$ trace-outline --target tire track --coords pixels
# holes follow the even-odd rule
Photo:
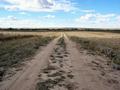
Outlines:
[[[63,36],[62,38],[60,38],[55,48],[54,49],[53,53],[50,56],[50,60],[49,58],[48,66],[42,70],[42,71],[39,76],[39,82],[38,82],[36,90],[75,90],[76,88],[74,80],[73,81],[74,76],[72,72],[72,65],[70,60],[69,59],[69,53],[66,48],[66,44]]]

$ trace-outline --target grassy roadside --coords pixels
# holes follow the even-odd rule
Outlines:
[[[47,44],[55,37],[50,37],[34,36],[19,36],[19,35],[14,37],[9,37],[12,39],[7,38],[3,39],[0,40],[0,80],[2,80],[2,79],[5,74],[5,73],[8,69],[17,65],[23,61],[25,60],[25,58],[31,57],[31,56],[35,54],[35,53],[41,45],[42,46]]]
[[[23,35],[15,34],[17,35],[7,34],[6,35],[1,33],[0,34],[0,41],[5,41],[17,39],[27,38],[35,36],[36,35]]]
[[[98,54],[103,54],[110,58],[111,59],[111,63],[112,62],[115,64],[120,65],[120,38],[83,38],[72,36],[70,38],[71,40],[76,42],[80,44],[82,47],[83,48],[88,50],[93,51]]]

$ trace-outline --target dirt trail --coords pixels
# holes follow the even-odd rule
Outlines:
[[[40,51],[33,59],[34,60],[32,60],[28,63],[27,64],[25,68],[21,71],[19,72],[14,76],[10,78],[10,79],[3,82],[2,83],[1,85],[0,83],[0,90],[33,90],[35,89],[36,81],[38,80],[36,80],[40,71],[40,69],[46,65],[47,63],[48,58],[49,60],[49,56],[51,53],[58,40],[60,37],[59,37],[53,41]]]
[[[107,65],[107,58],[100,56],[95,55],[91,55],[90,53],[85,50],[81,49],[81,52],[79,52],[78,48],[77,48],[75,43],[71,42],[65,34],[63,34],[63,38],[60,40],[59,40],[52,53],[48,61],[48,66],[41,70],[39,77],[39,81],[37,90],[119,90],[120,87],[119,80],[120,82],[119,71],[117,72],[118,71],[112,72],[115,71],[111,69],[110,66]]]
[[[105,57],[100,56],[96,55],[93,55],[89,52],[85,50],[78,48],[77,49],[77,45],[69,40],[65,34],[65,38],[67,45],[68,48],[67,48],[70,54],[70,59],[72,63],[73,69],[72,67],[73,71],[72,69],[74,76],[74,82],[75,80],[77,87],[78,85],[78,88],[74,90],[120,90],[120,71],[113,70],[110,66],[107,65],[107,58]]]
[[[120,71],[116,71],[111,69],[110,66],[107,65],[107,58],[101,56],[95,55],[90,54],[88,51],[82,49],[78,50],[79,49],[75,43],[71,42],[65,34],[62,34],[61,37],[64,37],[58,40],[58,38],[52,42],[35,56],[35,57],[28,65],[28,67],[23,70],[22,71],[18,76],[14,77],[6,83],[6,81],[4,85],[4,82],[2,88],[0,86],[0,90],[35,90],[37,84],[37,90],[119,90],[120,88]]]
[[[64,37],[60,38],[58,42],[54,48],[54,50],[52,54],[51,54],[49,59],[48,62],[48,66],[46,66],[43,70],[42,69],[40,74],[39,77],[38,90],[73,90],[77,87],[74,84],[73,78],[74,76],[72,74],[72,64],[69,57],[69,51],[68,53],[67,49]]]

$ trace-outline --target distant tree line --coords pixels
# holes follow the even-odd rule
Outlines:
[[[94,28],[0,28],[0,31],[15,31],[28,32],[35,32],[33,31],[38,32],[42,32],[46,31],[44,32],[49,31],[57,31],[55,32],[60,31],[91,31],[102,32],[100,31],[105,32],[111,32],[120,33],[120,29],[108,29]]]

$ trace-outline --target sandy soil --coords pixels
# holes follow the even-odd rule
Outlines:
[[[47,64],[47,60],[49,59],[49,55],[50,55],[54,47],[57,42],[57,40],[61,37],[59,37],[53,41],[44,48],[38,52],[38,54],[31,60],[29,61],[31,62],[27,62],[27,64],[21,69],[23,70],[18,71],[15,75],[6,80],[5,80],[1,83],[0,84],[0,90],[34,90],[36,83],[37,80],[36,80],[40,71],[41,68]]]
[[[0,84],[0,90],[33,90],[37,89],[42,90],[119,90],[120,88],[120,71],[114,70],[107,64],[107,62],[109,59],[105,57],[96,55],[89,52],[79,47],[75,43],[71,42],[65,34],[63,34],[65,45],[61,45],[58,41],[58,40],[61,36],[53,41],[44,48],[29,62],[26,65],[22,70],[18,71],[18,73],[8,79],[4,81]],[[45,88],[46,88],[47,85],[47,89],[42,89]]]
[[[77,45],[69,40],[66,36],[65,36],[68,49],[70,53],[70,56],[73,67],[72,70],[73,68],[74,79],[77,84],[78,87],[79,88],[74,90],[119,90],[120,88],[120,71],[114,70],[108,65],[107,64],[108,59],[106,57],[95,55],[79,47],[77,49]]]

